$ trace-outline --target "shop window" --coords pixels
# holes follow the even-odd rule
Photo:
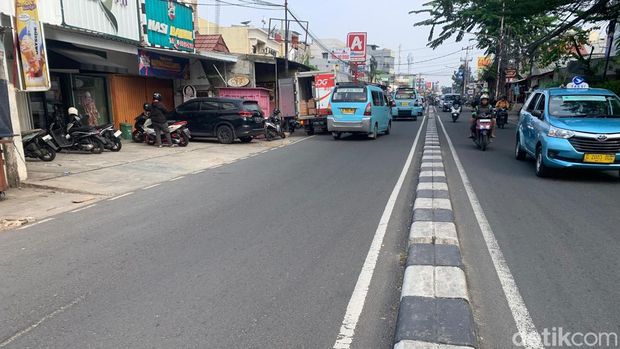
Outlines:
[[[106,86],[106,82],[104,77],[77,75],[73,75],[73,98],[74,104],[82,115],[87,119],[90,125],[102,125],[110,122],[108,106],[108,99]]]

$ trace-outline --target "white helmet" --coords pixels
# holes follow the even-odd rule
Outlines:
[[[69,109],[68,107],[68,113],[70,116],[73,115],[78,116],[79,114],[78,109],[74,107],[70,107]]]
[[[480,100],[486,99],[489,100],[490,98],[488,94],[482,94],[480,98]]]

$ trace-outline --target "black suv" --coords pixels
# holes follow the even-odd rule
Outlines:
[[[233,143],[236,138],[245,143],[251,142],[254,137],[264,133],[264,114],[256,101],[240,99],[216,98],[196,98],[179,105],[172,113],[169,117],[170,120],[181,121],[187,121],[187,125],[193,137],[216,137],[220,143],[227,144]]]

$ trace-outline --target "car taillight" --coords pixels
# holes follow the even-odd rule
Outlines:
[[[332,111],[332,107],[331,104],[332,103],[328,104],[328,106],[326,110],[325,115],[333,115]]]
[[[239,114],[241,117],[245,119],[250,118],[252,117],[253,113],[249,111],[240,111]]]
[[[364,112],[364,116],[371,116],[372,108],[371,103],[368,103],[366,107]]]

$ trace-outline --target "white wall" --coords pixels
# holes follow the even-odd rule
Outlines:
[[[60,0],[38,0],[39,10],[39,18],[42,22],[55,25],[62,25],[62,16]],[[14,16],[15,12],[15,0],[0,0],[0,13],[6,14],[10,16]]]

